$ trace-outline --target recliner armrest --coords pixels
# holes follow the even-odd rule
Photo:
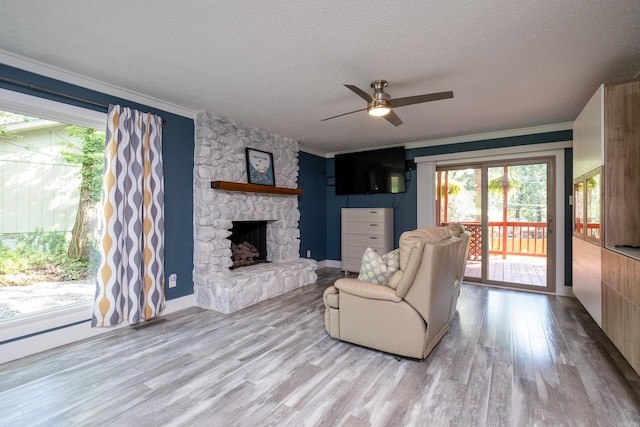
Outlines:
[[[323,294],[323,301],[326,308],[334,308],[339,309],[339,292],[335,286],[330,286],[326,288]]]
[[[387,286],[374,284],[352,278],[341,278],[336,281],[334,285],[340,292],[344,292],[356,296],[369,299],[380,300],[384,300],[394,302],[399,302],[403,300],[397,296],[395,290],[394,290]]]

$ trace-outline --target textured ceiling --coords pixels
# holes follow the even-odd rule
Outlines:
[[[149,96],[191,111],[205,110],[297,140],[308,150],[325,153],[497,131],[572,122],[600,83],[632,78],[640,72],[640,0],[488,1],[355,1],[331,0],[308,2],[286,0],[254,1],[231,0],[195,1],[155,0],[151,2],[120,0],[103,1],[67,0],[44,2],[37,0],[3,0],[0,6],[0,50],[126,90]],[[388,79],[392,98],[452,90],[456,98],[400,108],[395,111],[405,123],[397,127],[361,112],[323,122],[323,118],[366,107],[365,103],[342,85],[351,83],[367,91],[374,79]]]

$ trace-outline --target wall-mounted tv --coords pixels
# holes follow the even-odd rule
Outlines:
[[[405,151],[403,146],[383,149],[335,155],[335,187],[336,195],[365,194],[392,193],[400,193],[405,192]]]

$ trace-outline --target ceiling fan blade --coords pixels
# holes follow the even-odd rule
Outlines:
[[[393,99],[387,101],[391,104],[392,108],[395,108],[410,105],[427,102],[445,99],[453,98],[453,91],[447,91],[445,92],[441,92],[422,95],[413,96]]]
[[[345,85],[347,84],[343,85],[355,93],[363,99],[368,102],[370,102],[374,100],[372,96],[368,93],[364,91],[353,85]]]
[[[386,118],[385,119],[396,127],[402,124],[403,124],[403,122],[395,112],[391,111],[389,113],[382,117]]]
[[[361,109],[345,113],[330,117],[323,119],[320,121],[325,121],[339,117],[347,115],[358,112],[365,111],[368,109],[366,108],[362,109]]]

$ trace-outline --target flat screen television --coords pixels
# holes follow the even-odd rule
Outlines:
[[[405,151],[403,146],[383,149],[335,155],[335,187],[336,195],[365,194],[392,193],[401,193],[406,191],[405,184]]]

